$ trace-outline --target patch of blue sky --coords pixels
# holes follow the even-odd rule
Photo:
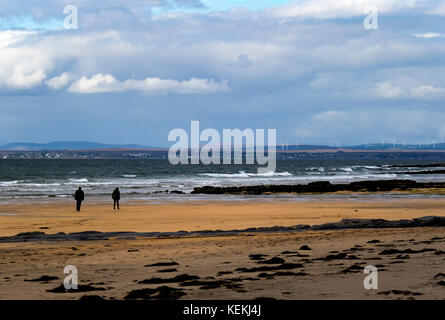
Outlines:
[[[0,30],[22,29],[29,30],[38,30],[42,31],[49,30],[55,30],[63,28],[63,19],[61,20],[53,18],[46,20],[42,21],[38,21],[34,20],[31,16],[14,16],[12,17],[4,18],[0,18]]]
[[[296,1],[294,0],[201,0],[204,6],[200,7],[181,7],[171,3],[171,6],[167,7],[157,7],[152,10],[153,14],[158,14],[164,12],[203,12],[201,13],[220,11],[228,11],[234,8],[246,8],[252,11],[256,11],[287,4]]]

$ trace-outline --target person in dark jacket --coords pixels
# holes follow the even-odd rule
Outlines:
[[[118,211],[119,209],[120,192],[120,191],[118,187],[116,187],[112,194],[112,199],[114,200],[113,207],[115,211],[116,208],[116,204],[117,206]]]
[[[82,201],[84,200],[84,193],[81,188],[80,186],[77,191],[75,193],[74,198],[76,201],[76,210],[79,211],[80,211]]]

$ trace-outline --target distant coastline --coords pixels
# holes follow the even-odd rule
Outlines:
[[[168,149],[160,148],[143,149],[121,148],[103,148],[101,149],[56,150],[41,150],[37,151],[23,150],[0,150],[0,159],[131,159],[135,158],[150,159],[168,159]],[[386,149],[378,150],[366,149],[368,150],[341,148],[339,149],[321,149],[277,150],[277,159],[287,159],[312,157],[321,158],[386,158],[396,157],[417,159],[418,158],[445,159],[445,150],[437,149]]]

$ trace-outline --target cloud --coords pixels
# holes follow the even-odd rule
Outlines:
[[[273,15],[279,17],[294,17],[309,18],[326,19],[343,18],[361,16],[368,14],[367,8],[376,7],[379,13],[391,13],[408,8],[412,8],[416,5],[416,0],[406,0],[402,1],[398,0],[320,0],[302,0],[297,3],[284,6],[273,10]]]
[[[0,86],[4,86],[15,89],[29,89],[41,84],[46,77],[48,72],[53,68],[53,62],[48,54],[27,43],[27,40],[33,39],[38,33],[31,31],[10,30],[0,31],[0,46]]]
[[[193,94],[202,94],[228,91],[229,89],[227,81],[223,80],[219,83],[212,79],[204,79],[192,78],[186,81],[180,81],[168,79],[162,79],[154,77],[148,77],[143,80],[139,80],[129,79],[122,82],[113,77],[112,75],[99,73],[91,77],[92,78],[83,77],[72,84],[68,89],[69,92],[87,94],[132,91],[138,91],[152,93],[170,93]]]
[[[64,18],[63,5],[70,2],[79,7],[79,29],[43,31],[8,30],[0,33],[0,88],[2,116],[14,115],[23,124],[13,133],[0,128],[0,136],[13,140],[31,140],[44,122],[49,129],[41,133],[40,139],[70,139],[84,133],[84,139],[97,139],[97,135],[112,142],[122,139],[143,144],[165,145],[163,130],[186,125],[189,119],[201,119],[216,128],[232,127],[277,128],[283,139],[295,139],[295,127],[298,123],[299,135],[307,137],[303,142],[322,142],[332,138],[347,141],[353,140],[363,131],[370,136],[390,135],[396,122],[401,135],[433,136],[440,131],[436,122],[444,123],[443,104],[445,42],[435,35],[445,28],[445,22],[441,17],[424,14],[425,9],[417,10],[420,2],[388,1],[365,1],[379,8],[385,16],[380,19],[380,30],[370,31],[362,27],[364,1],[305,0],[280,8],[254,11],[250,9],[225,11],[183,10],[174,5],[159,12],[177,12],[181,14],[153,18],[151,8],[157,5],[163,5],[164,1],[112,1],[101,3],[79,0],[25,2],[18,0],[15,14],[30,14],[28,8],[35,8],[34,19]],[[89,116],[81,133],[72,121],[72,115],[85,106]],[[111,118],[104,121],[104,110],[113,110],[113,116],[119,120],[120,132]],[[0,19],[13,11],[14,7],[0,6]],[[146,123],[151,121],[153,134],[147,135]],[[283,9],[284,15],[274,15],[275,11]],[[423,111],[409,112],[420,105]],[[48,89],[59,91],[52,95]],[[391,109],[402,104],[399,110]],[[158,112],[167,108],[170,112]]]
[[[386,81],[377,84],[375,92],[379,97],[389,99],[434,99],[441,98],[445,97],[445,88],[441,87],[435,87],[431,85],[417,85],[405,83],[403,84],[394,84],[390,81]]]
[[[442,37],[445,35],[433,32],[428,32],[426,33],[412,33],[412,37],[413,36],[417,38],[424,38],[429,39],[433,38]]]
[[[393,107],[384,109],[377,107],[367,109],[361,108],[323,111],[314,114],[304,121],[301,121],[295,129],[299,141],[304,141],[323,142],[327,144],[333,144],[340,143],[341,145],[350,144],[364,143],[365,139],[376,142],[385,139],[387,142],[395,138],[399,143],[406,140],[412,143],[423,142],[426,136],[432,140],[445,137],[445,127],[442,120],[445,118],[445,113],[441,111],[435,112],[419,109],[409,109],[401,107]]]
[[[317,74],[316,78],[312,81],[309,84],[310,87],[316,89],[326,88],[334,82],[335,82],[335,78],[330,74],[327,74],[323,73],[321,74]]]
[[[45,82],[50,89],[56,90],[60,89],[68,85],[70,81],[73,77],[73,75],[69,73],[65,72],[58,76],[54,77],[46,81]]]
[[[191,8],[205,8],[206,6],[199,0],[176,0],[175,3],[178,7]]]
[[[434,15],[444,16],[445,14],[445,3],[442,2],[444,1],[436,1],[439,3],[434,3],[433,1],[433,5],[428,8],[426,12],[426,13]]]
[[[246,68],[251,67],[253,63],[252,60],[249,59],[248,55],[244,54],[240,54],[237,58],[233,63],[228,64],[229,67],[235,67]]]
[[[37,34],[37,32],[28,30],[3,30],[5,31],[0,31],[0,48],[10,46],[33,35]]]

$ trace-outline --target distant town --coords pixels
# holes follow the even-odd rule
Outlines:
[[[115,145],[81,141],[73,142],[68,141],[64,142],[53,142],[45,144],[31,143],[13,143],[0,146],[0,159],[168,159],[168,148],[160,148],[148,147],[140,145]],[[445,157],[445,143],[437,143],[413,145],[403,144],[367,144],[343,147],[337,146],[313,145],[290,145],[283,143],[276,147],[277,159],[286,159],[305,158],[309,157],[316,158],[383,158],[397,155],[403,158],[416,158],[420,157],[435,158],[441,158]]]

